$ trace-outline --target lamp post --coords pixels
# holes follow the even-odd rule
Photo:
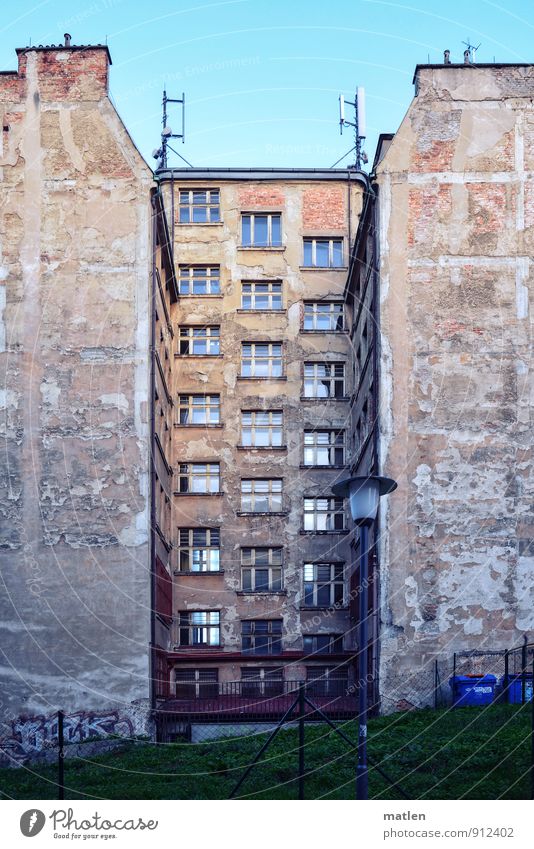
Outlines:
[[[358,646],[359,665],[358,750],[356,789],[356,799],[368,799],[367,736],[368,691],[367,684],[368,662],[368,533],[370,527],[376,519],[380,497],[390,493],[397,488],[397,484],[393,479],[372,475],[367,477],[357,476],[341,481],[332,487],[333,494],[339,497],[348,497],[352,519],[360,528],[360,578]]]

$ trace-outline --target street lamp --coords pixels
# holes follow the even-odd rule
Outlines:
[[[352,519],[360,527],[360,567],[359,626],[359,680],[358,733],[358,754],[356,788],[356,799],[368,799],[367,736],[367,724],[368,698],[367,687],[368,653],[368,529],[376,519],[380,497],[394,491],[398,484],[391,478],[371,475],[367,477],[357,476],[337,482],[332,488],[333,494],[344,498],[348,497]]]

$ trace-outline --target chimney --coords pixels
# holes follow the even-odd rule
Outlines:
[[[444,64],[446,65],[451,64],[450,59],[450,51],[451,50],[448,49],[444,50]]]
[[[467,48],[464,52],[464,64],[471,64],[470,56],[470,52]]]
[[[65,33],[64,36],[64,46],[66,47],[70,47],[71,45],[71,36],[69,33]]]

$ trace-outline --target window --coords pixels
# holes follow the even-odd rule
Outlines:
[[[215,223],[220,221],[220,194],[219,189],[209,190],[196,189],[194,190],[180,190],[180,223]]]
[[[179,492],[195,494],[204,493],[216,493],[220,491],[220,467],[219,463],[179,463]]]
[[[180,646],[220,646],[220,615],[219,611],[190,611],[179,613],[179,642]]]
[[[248,342],[242,344],[241,377],[278,377],[282,376],[282,343],[268,343]]]
[[[277,669],[253,667],[255,668],[241,668],[241,694],[244,696],[254,697],[261,696],[276,696],[283,693],[283,669]]]
[[[348,691],[348,669],[345,667],[307,667],[307,679],[308,683],[307,692],[313,696],[324,696],[337,697],[346,695]]]
[[[176,692],[176,697],[180,699],[205,698],[216,698],[218,695],[218,669],[179,669],[175,670]]]
[[[344,500],[342,498],[326,497],[304,497],[304,531],[320,532],[329,531],[334,532],[344,530],[345,526]]]
[[[306,654],[322,654],[339,653],[343,652],[343,635],[339,634],[314,634],[303,636],[303,649]]]
[[[315,398],[342,398],[345,394],[345,363],[307,362],[304,365],[304,397]]]
[[[279,213],[267,214],[264,213],[260,214],[242,214],[242,246],[247,247],[276,247],[281,246],[281,216]]]
[[[269,281],[267,282],[242,282],[242,310],[282,310],[282,282]]]
[[[220,271],[219,266],[196,266],[180,265],[179,270],[178,285],[180,295],[184,296],[193,295],[201,296],[206,295],[216,295],[220,294]]]
[[[248,447],[278,447],[282,446],[282,429],[283,415],[282,411],[242,411],[241,418],[241,445]]]
[[[322,268],[343,267],[343,239],[304,238],[304,266],[309,267],[318,267]]]
[[[220,530],[216,528],[180,528],[179,533],[179,570],[187,572],[211,572],[220,570]]]
[[[220,424],[220,395],[194,394],[179,395],[179,423],[192,425],[209,424]]]
[[[308,607],[329,607],[336,604],[343,604],[344,598],[344,564],[318,563],[304,563],[304,589],[303,606]]]
[[[181,326],[179,333],[179,354],[184,355],[194,356],[205,355],[216,356],[220,354],[220,326]]]
[[[242,588],[244,592],[279,592],[282,588],[282,570],[283,552],[282,548],[259,547],[251,548],[241,548]]]
[[[260,513],[277,512],[282,510],[282,479],[245,479],[241,481],[241,511],[246,512]]]
[[[281,641],[282,627],[282,620],[247,620],[242,622],[242,649],[243,653],[252,654],[279,654],[282,649]]]
[[[304,304],[304,314],[303,329],[311,331],[339,331],[344,329],[344,321],[343,304],[339,302],[308,302]]]
[[[304,465],[309,466],[340,466],[344,465],[345,459],[345,431],[341,430],[335,430],[313,431],[306,430],[304,433]]]

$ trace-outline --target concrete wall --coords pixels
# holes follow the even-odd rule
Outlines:
[[[148,363],[151,173],[138,153],[107,96],[109,54],[106,47],[78,49],[26,49],[19,51],[19,71],[0,76],[0,110],[2,114],[0,237],[1,368],[4,447],[0,498],[2,581],[0,736],[12,736],[11,718],[21,714],[41,720],[61,706],[66,712],[109,710],[127,714],[133,700],[148,699],[148,652],[150,615],[148,525]]]
[[[455,650],[503,648],[517,643],[534,628],[532,568],[532,450],[530,297],[533,284],[531,257],[534,241],[534,114],[532,106],[534,67],[422,67],[418,70],[418,93],[378,170],[380,200],[382,361],[381,398],[381,467],[399,481],[399,490],[383,504],[382,527],[389,529],[382,542],[381,688],[388,708],[405,699],[418,705],[429,701],[434,657],[449,658]]]

